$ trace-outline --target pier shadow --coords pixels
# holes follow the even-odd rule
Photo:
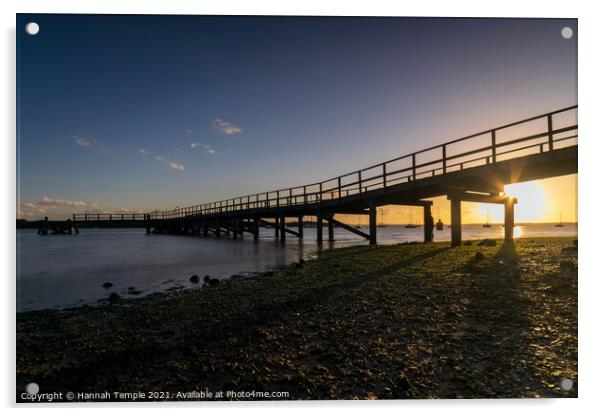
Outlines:
[[[256,309],[251,313],[234,321],[228,319],[220,329],[224,331],[233,331],[241,327],[248,328],[257,325],[266,326],[276,322],[282,322],[284,316],[297,311],[307,311],[311,305],[322,303],[335,296],[349,292],[373,281],[415,264],[437,256],[451,249],[451,247],[442,247],[408,258],[404,259],[368,273],[363,273],[338,281],[327,287],[309,288],[293,300],[272,303],[268,309]],[[347,250],[353,250],[352,246]]]
[[[458,323],[458,330],[447,341],[439,353],[453,357],[448,366],[441,374],[438,396],[442,398],[455,398],[460,391],[469,397],[534,397],[531,392],[541,391],[542,384],[539,369],[533,366],[533,323],[529,314],[534,302],[525,295],[524,286],[530,284],[523,275],[514,242],[505,242],[493,255],[479,261],[474,259],[465,264],[462,270],[468,274],[466,283],[459,295],[458,303],[465,306]]]

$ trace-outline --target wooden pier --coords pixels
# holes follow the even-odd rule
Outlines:
[[[377,207],[387,205],[403,205],[423,208],[424,242],[432,241],[434,224],[431,211],[432,202],[425,199],[446,195],[451,207],[452,246],[460,245],[462,240],[462,201],[501,204],[505,206],[505,240],[513,240],[514,206],[518,201],[510,195],[504,194],[504,185],[577,173],[577,107],[576,105],[477,133],[418,151],[369,167],[319,182],[182,208],[145,214],[144,219],[147,232],[202,236],[229,236],[236,240],[247,234],[258,240],[260,225],[274,228],[274,237],[284,242],[288,236],[303,238],[304,218],[311,216],[316,218],[318,245],[324,241],[323,229],[326,224],[328,241],[334,240],[334,227],[339,227],[365,238],[372,244],[377,244]],[[340,214],[366,215],[369,219],[368,232],[363,232],[334,218]],[[295,221],[295,229],[288,224]]]

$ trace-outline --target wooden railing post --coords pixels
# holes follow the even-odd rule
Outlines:
[[[383,185],[384,188],[388,187],[387,186],[387,176],[386,163],[383,163],[382,166]]]
[[[447,172],[447,159],[446,150],[446,146],[444,143],[442,146],[442,160],[443,170],[443,174],[446,174]]]
[[[492,163],[496,163],[496,146],[497,148],[496,139],[496,132],[497,131],[493,130],[491,132],[491,137],[492,155]]]
[[[416,179],[416,155],[414,152],[412,155],[412,181],[415,181]]]
[[[549,150],[552,151],[554,147],[553,142],[553,123],[552,116],[550,113],[547,117],[548,131],[548,142]]]
[[[358,179],[359,193],[362,194],[362,178],[361,171],[362,170],[358,171]]]

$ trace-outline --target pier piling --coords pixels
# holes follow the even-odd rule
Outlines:
[[[333,242],[334,240],[334,227],[333,216],[330,216],[328,219],[328,240],[329,242]]]
[[[316,226],[317,244],[322,244],[323,242],[323,219],[322,215],[320,211],[318,211],[316,218]]]
[[[505,241],[512,241],[514,238],[514,206],[517,202],[517,199],[512,197],[508,197],[505,202],[504,219],[504,229]]]
[[[297,236],[301,239],[303,239],[303,233],[304,229],[303,224],[303,219],[304,217],[302,215],[298,217],[298,232],[299,236]]]
[[[281,242],[285,242],[286,240],[286,225],[285,216],[281,216],[279,220],[280,234],[280,240]]]
[[[369,210],[369,244],[373,245],[378,243],[377,242],[377,215],[376,206],[372,203],[370,203]]]
[[[452,226],[451,234],[452,246],[460,246],[462,237],[461,234],[461,200],[458,196],[453,196],[450,201],[451,207],[451,228]]]
[[[424,205],[423,210],[424,217],[423,221],[424,227],[424,242],[432,242],[433,238],[434,222],[431,211],[431,205]]]

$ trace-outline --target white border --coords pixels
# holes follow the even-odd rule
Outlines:
[[[130,407],[144,407],[149,414],[166,414],[165,406],[182,411],[219,413],[242,410],[251,414],[279,413],[302,414],[309,412],[333,412],[337,406],[346,413],[361,414],[371,411],[391,413],[408,412],[457,414],[466,415],[487,413],[493,415],[525,410],[531,412],[566,415],[570,412],[588,412],[597,407],[602,374],[598,357],[601,337],[597,320],[600,315],[601,277],[597,264],[600,225],[601,193],[599,179],[602,175],[596,165],[600,165],[602,137],[597,130],[602,114],[600,80],[602,69],[600,62],[601,18],[592,1],[549,1],[533,2],[506,0],[502,2],[467,1],[391,2],[375,0],[365,1],[343,0],[339,1],[309,0],[292,2],[238,0],[234,1],[150,0],[102,0],[92,1],[52,0],[5,0],[0,3],[3,28],[1,79],[3,86],[2,121],[5,131],[1,154],[3,158],[1,184],[4,201],[0,215],[2,222],[2,262],[4,266],[2,298],[2,371],[0,388],[4,406],[12,407],[9,411],[14,411],[14,348],[15,205],[15,13],[120,13],[143,14],[215,14],[328,15],[533,17],[562,17],[579,18],[579,103],[580,107],[579,202],[580,264],[579,295],[579,399],[553,400],[394,401],[374,403],[352,402],[207,403],[196,405],[187,403],[163,404],[95,404],[87,406],[86,413],[105,414],[108,407],[120,407],[119,413],[128,412]],[[49,414],[82,413],[75,405],[53,405],[39,410]],[[26,408],[25,413],[38,409]]]

